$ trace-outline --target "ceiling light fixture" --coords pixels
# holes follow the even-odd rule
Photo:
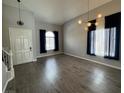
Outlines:
[[[89,27],[92,26],[92,24],[94,24],[95,26],[98,26],[99,25],[99,23],[97,19],[99,19],[102,18],[104,16],[100,12],[99,14],[98,13],[95,19],[96,19],[96,22],[95,23],[92,23],[90,22],[90,0],[88,0],[88,2],[87,3],[88,5],[87,5],[88,7],[87,7],[88,12],[87,12],[87,21],[84,22],[82,20],[78,20],[78,24],[82,24],[82,23],[85,23],[87,27]],[[94,0],[93,2],[95,2]],[[96,12],[94,12],[95,14]],[[84,28],[86,30],[86,28]],[[95,5],[95,4],[92,4]],[[94,6],[95,9],[95,6]],[[95,10],[94,10],[95,11]]]
[[[98,18],[102,18],[102,14],[98,14],[97,17]]]
[[[82,24],[82,20],[80,20],[79,19],[78,24]]]
[[[91,22],[88,22],[87,25],[89,27],[92,25]]]
[[[19,21],[18,19],[17,24],[21,26],[25,24],[24,23],[21,19],[20,7],[21,1],[22,0],[17,0],[18,4],[19,12]]]
[[[98,26],[100,24],[97,22],[96,21],[95,26]]]

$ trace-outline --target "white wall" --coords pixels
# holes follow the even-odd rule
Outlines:
[[[18,15],[18,10],[17,8],[8,6],[3,4],[3,11],[2,15],[3,19],[3,27],[4,27],[2,31],[3,36],[2,40],[3,38],[3,46],[4,48],[7,47],[10,49],[10,45],[9,34],[9,27],[21,28],[30,29],[32,30],[33,36],[32,34],[33,44],[33,55],[35,59],[36,55],[36,48],[35,44],[36,46],[35,42],[36,44],[35,40],[36,42],[35,37],[36,39],[35,35],[36,37],[35,32],[35,21],[33,13],[29,11],[25,10],[21,10],[22,18],[22,19],[24,23],[24,25],[22,26],[18,26],[17,24],[17,20],[19,20]]]
[[[64,30],[64,36],[63,34],[64,38],[63,37],[64,41],[64,51],[65,53],[69,53],[69,54],[77,56],[81,58],[92,59],[90,60],[98,61],[102,63],[109,64],[107,65],[115,66],[120,68],[121,64],[121,63],[122,62],[113,60],[105,59],[100,57],[92,56],[87,55],[86,51],[87,49],[87,31],[84,31],[84,27],[85,27],[84,25],[80,25],[77,23],[79,19],[81,19],[86,20],[87,16],[87,14],[83,14],[85,15],[82,15],[71,20],[64,24],[63,28]],[[121,4],[120,0],[112,0],[112,2],[106,4],[100,7],[99,7],[92,11],[90,11],[90,16],[91,14],[90,20],[95,19],[95,14],[102,13],[104,17],[105,16],[108,15],[118,12],[122,11],[121,10]],[[101,24],[100,27],[102,27]],[[104,22],[103,19],[102,21]],[[99,27],[98,28],[99,30]]]
[[[54,54],[59,53],[63,50],[62,43],[62,27],[58,25],[51,24],[43,22],[30,11],[25,10],[21,10],[21,13],[22,19],[24,23],[24,25],[23,26],[19,26],[17,25],[18,15],[18,8],[8,6],[3,4],[3,28],[2,32],[3,38],[2,37],[3,41],[3,47],[9,49],[10,49],[9,31],[9,27],[21,28],[30,29],[32,30],[33,47],[33,55],[35,60],[38,56],[39,57],[46,55]],[[59,33],[59,47],[60,51],[56,52],[51,52],[53,51],[44,54],[40,54],[40,48],[39,29],[44,29],[50,31],[58,31]]]
[[[36,49],[37,53],[37,57],[41,57],[44,56],[58,53],[62,52],[62,48],[63,50],[62,45],[62,27],[58,25],[51,24],[43,22],[38,18],[35,18],[35,22],[36,34],[36,45],[37,49],[36,47],[37,51]],[[59,51],[54,52],[56,51],[50,51],[46,53],[40,54],[40,39],[39,35],[40,37],[39,33],[39,29],[43,29],[47,31],[58,31],[59,33]]]
[[[10,50],[10,44],[9,35],[9,31],[7,19],[3,17],[2,22],[2,45],[6,50]]]

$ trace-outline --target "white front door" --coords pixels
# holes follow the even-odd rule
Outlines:
[[[32,43],[32,30],[26,29],[15,28],[11,28],[9,29],[10,33],[10,39],[11,47],[13,54],[13,63],[14,65],[21,64],[25,63],[30,62],[33,60],[33,56]]]

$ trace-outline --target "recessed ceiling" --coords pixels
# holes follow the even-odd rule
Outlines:
[[[22,4],[24,9],[27,9],[33,12],[35,15],[36,16],[40,17],[40,18],[42,21],[54,24],[58,24],[60,25],[64,23],[69,20],[70,20],[75,17],[87,12],[88,10],[88,0],[22,0]],[[97,7],[109,2],[113,0],[89,0],[90,2],[90,10]],[[17,7],[18,5],[16,0],[3,0],[3,3],[10,6]]]

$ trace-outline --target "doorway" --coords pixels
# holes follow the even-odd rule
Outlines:
[[[28,29],[16,28],[9,28],[10,36],[10,40],[11,48],[13,55],[13,64],[15,65],[31,62],[33,59],[33,55],[32,40],[32,30]]]

